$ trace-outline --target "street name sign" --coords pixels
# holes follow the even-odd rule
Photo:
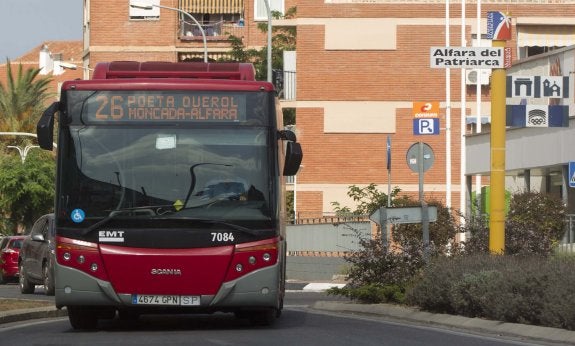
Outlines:
[[[370,220],[380,225],[384,222],[388,222],[394,224],[421,223],[423,220],[423,214],[422,207],[416,206],[418,207],[399,207],[389,208],[381,207],[369,216]],[[437,206],[428,206],[427,209],[429,222],[433,222],[437,221]]]
[[[499,47],[430,47],[430,68],[461,68],[484,69],[493,69],[510,67],[510,60],[508,56],[511,52],[507,48]]]

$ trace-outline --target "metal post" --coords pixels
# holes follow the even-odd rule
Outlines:
[[[30,150],[34,148],[39,148],[39,146],[37,145],[27,145],[23,150],[21,147],[17,146],[8,145],[7,148],[12,148],[18,150],[19,154],[20,155],[22,164],[24,164],[27,156]]]
[[[502,254],[505,248],[505,176],[506,112],[506,72],[504,68],[497,68],[492,71],[491,86],[491,113],[492,117],[491,128],[491,174],[490,178],[491,186],[490,198],[489,249],[491,253]],[[492,46],[504,48],[506,42],[502,40],[492,40]]]
[[[423,142],[419,142],[418,153],[418,159],[419,191],[419,198],[422,209],[422,226],[424,253],[424,257],[426,260],[428,256],[429,240],[429,221],[428,208],[427,204],[424,199],[424,147]]]
[[[267,26],[268,33],[267,40],[267,81],[271,83],[272,81],[272,20],[271,9],[269,4],[269,0],[263,0],[265,4],[267,12],[268,21]]]

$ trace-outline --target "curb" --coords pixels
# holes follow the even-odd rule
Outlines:
[[[542,341],[556,343],[561,343],[571,345],[575,345],[575,331],[571,331],[564,329],[504,322],[444,314],[437,314],[418,310],[414,308],[387,304],[358,304],[345,302],[319,301],[310,306],[313,309],[334,312],[343,312],[383,316],[395,319],[423,324],[456,328],[485,333],[518,338],[527,338],[534,341]]]
[[[336,287],[341,288],[345,286],[345,284],[331,283],[309,283],[302,288],[303,291],[314,292],[323,292],[328,289],[334,287]]]
[[[28,309],[12,310],[8,311],[0,312],[0,324],[16,322],[27,320],[58,317],[63,317],[68,315],[66,309],[57,309],[56,307],[48,306],[46,307],[32,308]]]

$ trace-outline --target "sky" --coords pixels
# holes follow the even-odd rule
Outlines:
[[[45,41],[58,40],[82,40],[83,0],[0,0],[0,63],[4,63],[7,58],[13,60],[28,52]]]

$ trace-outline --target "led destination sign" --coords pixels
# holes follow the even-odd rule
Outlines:
[[[219,122],[241,122],[246,120],[246,94],[210,93],[169,92],[165,91],[153,92],[115,92],[99,92],[92,96],[86,104],[86,111],[83,118],[89,122],[105,122],[114,123],[119,122],[123,123],[130,122]]]

